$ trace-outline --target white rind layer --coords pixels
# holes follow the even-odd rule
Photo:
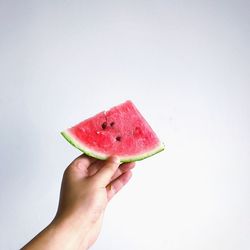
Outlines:
[[[110,156],[97,151],[91,149],[82,142],[81,142],[76,138],[74,136],[69,130],[64,130],[66,131],[61,132],[62,136],[71,144],[87,155],[98,159],[103,160],[107,159]],[[142,160],[153,155],[158,153],[164,150],[164,148],[165,148],[163,143],[161,143],[158,145],[153,149],[149,151],[142,153],[144,154],[139,154],[127,156],[119,156],[121,162],[130,162]]]

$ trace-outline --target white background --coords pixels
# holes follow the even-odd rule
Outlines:
[[[161,1],[157,0],[147,1],[65,1],[6,1],[0,0],[0,205],[0,250],[18,249],[50,222],[56,211],[62,174],[67,165],[80,153],[63,139],[58,132],[102,110],[131,98],[165,143],[168,150],[153,157],[138,163],[130,184],[113,200],[107,210],[102,233],[92,250],[218,250],[250,250],[250,158],[250,62],[250,6],[249,1],[238,0],[232,1]]]

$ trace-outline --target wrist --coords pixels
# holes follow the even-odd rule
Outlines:
[[[57,215],[49,225],[47,229],[51,231],[51,235],[53,235],[56,237],[55,241],[56,241],[61,245],[61,249],[82,249],[86,250],[87,249],[86,244],[87,246],[87,235],[89,230],[89,226],[81,221],[71,217],[57,217]]]
[[[61,250],[80,249],[87,250],[86,237],[88,230],[87,226],[84,230],[83,226],[80,230],[72,220],[64,218],[64,219],[56,217],[46,228],[37,235],[27,244],[21,250],[27,250],[32,249],[41,250],[45,249],[52,250]]]

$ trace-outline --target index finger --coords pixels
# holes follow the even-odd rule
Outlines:
[[[99,161],[96,158],[89,156],[83,153],[84,154],[82,154],[73,160],[71,164],[73,164],[81,166],[85,168],[87,168],[91,165],[97,161]]]

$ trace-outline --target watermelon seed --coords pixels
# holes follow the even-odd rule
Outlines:
[[[113,121],[112,123],[111,121],[110,126],[113,127],[115,123]]]
[[[105,123],[102,123],[101,127],[102,125],[102,129],[105,129],[107,126],[107,122],[103,122]]]
[[[121,141],[121,136],[117,136],[116,139],[117,141]]]
[[[138,127],[136,126],[133,132],[134,135],[139,135],[141,131],[140,127]]]

